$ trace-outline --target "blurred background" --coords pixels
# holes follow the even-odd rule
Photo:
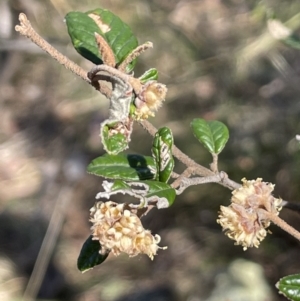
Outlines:
[[[219,204],[229,204],[231,192],[225,188],[212,184],[190,188],[178,198],[172,208],[153,211],[144,218],[145,227],[162,236],[161,246],[169,246],[151,261],[146,255],[130,258],[126,255],[116,257],[110,256],[105,263],[84,274],[77,270],[76,263],[82,244],[90,233],[89,210],[93,205],[102,180],[85,172],[86,165],[94,158],[103,154],[99,136],[99,125],[108,115],[108,101],[91,87],[61,66],[31,42],[14,31],[20,11],[26,13],[36,31],[61,52],[89,71],[93,64],[80,57],[72,47],[64,21],[64,15],[70,11],[85,11],[100,7],[109,9],[130,25],[141,44],[150,40],[155,46],[139,58],[135,73],[137,77],[152,66],[159,70],[159,81],[167,85],[169,90],[165,104],[151,121],[156,127],[167,126],[173,130],[176,145],[202,165],[208,166],[211,161],[210,156],[193,137],[189,124],[193,118],[203,118],[223,121],[230,129],[230,140],[220,156],[220,170],[226,171],[233,180],[262,178],[276,184],[275,195],[294,202],[300,201],[300,151],[295,136],[300,133],[300,80],[300,51],[287,46],[270,35],[267,24],[269,16],[274,15],[300,36],[300,2],[296,0],[255,1],[251,0],[180,0],[125,1],[119,0],[0,0],[0,300],[5,301],[22,300],[123,301],[182,301],[252,301],[287,300],[276,293],[275,284],[279,278],[289,274],[300,272],[300,243],[275,226],[271,226],[272,235],[268,235],[259,248],[244,251],[225,236],[216,222]],[[136,124],[129,152],[150,155],[151,138]],[[299,214],[284,209],[280,216],[300,230]],[[177,171],[183,170],[178,162]]]

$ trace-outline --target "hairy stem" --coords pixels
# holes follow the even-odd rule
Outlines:
[[[210,176],[198,177],[190,178],[182,177],[181,179],[180,186],[177,192],[177,194],[181,194],[184,190],[190,186],[195,185],[210,183],[218,183],[222,185],[231,189],[236,189],[240,187],[241,185],[236,183],[229,179],[227,174],[222,171],[220,172]]]
[[[214,173],[218,173],[218,155],[213,153],[212,155],[213,159],[213,161],[210,165],[211,169]]]
[[[18,31],[21,35],[25,36],[30,39],[38,46],[56,60],[67,69],[71,71],[80,77],[87,82],[90,83],[90,79],[87,76],[87,72],[85,71],[79,66],[62,54],[47,42],[32,28],[31,24],[24,13],[21,13],[19,16],[20,25],[15,26],[15,30]]]
[[[176,179],[171,185],[172,188],[176,188],[180,186],[181,181],[185,178],[189,178],[193,173],[193,169],[189,167],[187,167],[182,174],[178,175],[178,177]]]
[[[181,181],[179,189],[177,190],[177,194],[181,194],[184,190],[190,186],[195,185],[205,184],[210,183],[219,183],[222,181],[220,176],[219,174],[215,174],[211,176],[202,177],[188,178],[182,178]]]
[[[128,82],[129,76],[118,70],[110,66],[106,65],[96,65],[98,66],[94,66],[88,73],[88,75],[89,79],[93,80],[94,77],[100,72],[106,72],[110,75],[109,76],[116,78],[120,81],[121,80],[125,82]]]
[[[294,228],[288,224],[278,216],[271,213],[265,211],[264,213],[266,217],[272,221],[272,222],[285,231],[294,237],[299,241],[300,241],[300,232],[298,231]]]

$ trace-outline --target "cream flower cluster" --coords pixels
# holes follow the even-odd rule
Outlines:
[[[153,236],[150,231],[144,229],[138,216],[133,213],[125,207],[125,204],[119,204],[109,201],[104,203],[100,202],[96,203],[94,207],[90,208],[91,216],[90,220],[93,224],[92,229],[93,240],[99,240],[101,247],[101,253],[104,254],[110,250],[116,256],[122,252],[126,253],[131,257],[135,256],[141,253],[146,254],[153,260],[153,256],[157,254],[157,250],[162,247],[157,246],[160,241],[160,236],[158,235]]]
[[[281,208],[281,199],[276,199],[271,194],[274,188],[274,184],[263,182],[261,178],[254,180],[247,180],[242,178],[243,185],[232,192],[231,205],[227,207],[221,206],[218,220],[217,221],[222,227],[226,235],[231,239],[235,240],[237,245],[242,245],[245,251],[248,247],[258,247],[260,243],[265,237],[267,234],[266,228],[270,225],[270,220],[262,213],[265,211],[272,214],[278,215]]]

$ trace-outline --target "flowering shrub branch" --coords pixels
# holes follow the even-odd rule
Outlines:
[[[177,148],[174,144],[171,130],[167,128],[156,129],[146,118],[154,116],[165,100],[167,89],[165,85],[157,82],[158,74],[154,67],[136,79],[131,72],[139,55],[153,46],[151,41],[139,46],[130,28],[117,17],[107,10],[97,9],[86,13],[72,12],[66,16],[68,30],[75,49],[83,56],[97,65],[87,72],[60,53],[35,32],[24,13],[19,15],[20,25],[16,25],[16,31],[30,39],[57,61],[94,87],[110,100],[109,116],[101,125],[100,136],[107,154],[92,161],[88,167],[88,172],[112,180],[103,182],[104,191],[98,193],[97,198],[109,200],[97,202],[91,210],[92,233],[84,245],[78,261],[78,268],[83,271],[103,262],[110,252],[116,256],[123,252],[132,257],[142,253],[153,259],[159,249],[167,248],[158,246],[160,237],[143,228],[140,218],[155,207],[159,209],[171,206],[177,195],[183,193],[189,186],[210,183],[217,183],[232,190],[231,205],[221,206],[217,222],[221,225],[226,235],[245,250],[250,247],[258,247],[267,234],[267,229],[272,222],[300,241],[300,233],[277,216],[283,207],[299,211],[299,207],[272,195],[274,185],[263,181],[259,178],[255,180],[242,179],[242,185],[230,179],[226,173],[218,169],[218,154],[224,149],[229,137],[229,132],[226,126],[218,121],[207,121],[197,118],[192,121],[191,126],[195,137],[212,154],[212,162],[209,169],[196,162]],[[138,122],[153,138],[152,157],[137,155],[123,155],[119,153],[128,148],[131,138],[133,122]],[[120,204],[110,200],[111,196],[122,193],[138,199],[139,203],[129,203]],[[180,175],[173,171],[174,165],[173,155],[185,165],[186,169]],[[87,263],[86,253],[97,251],[97,259]],[[77,25],[78,20],[87,24],[84,33],[78,32]],[[118,30],[111,31],[110,24],[122,29],[122,36],[118,35]],[[115,21],[105,23],[103,18]],[[168,184],[170,177],[174,182]]]

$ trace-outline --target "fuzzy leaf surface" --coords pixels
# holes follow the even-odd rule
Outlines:
[[[216,121],[207,121],[203,119],[197,118],[192,121],[191,125],[194,135],[204,146],[210,153],[218,154],[222,151],[226,144],[229,138],[229,133],[228,129],[222,122]]]

